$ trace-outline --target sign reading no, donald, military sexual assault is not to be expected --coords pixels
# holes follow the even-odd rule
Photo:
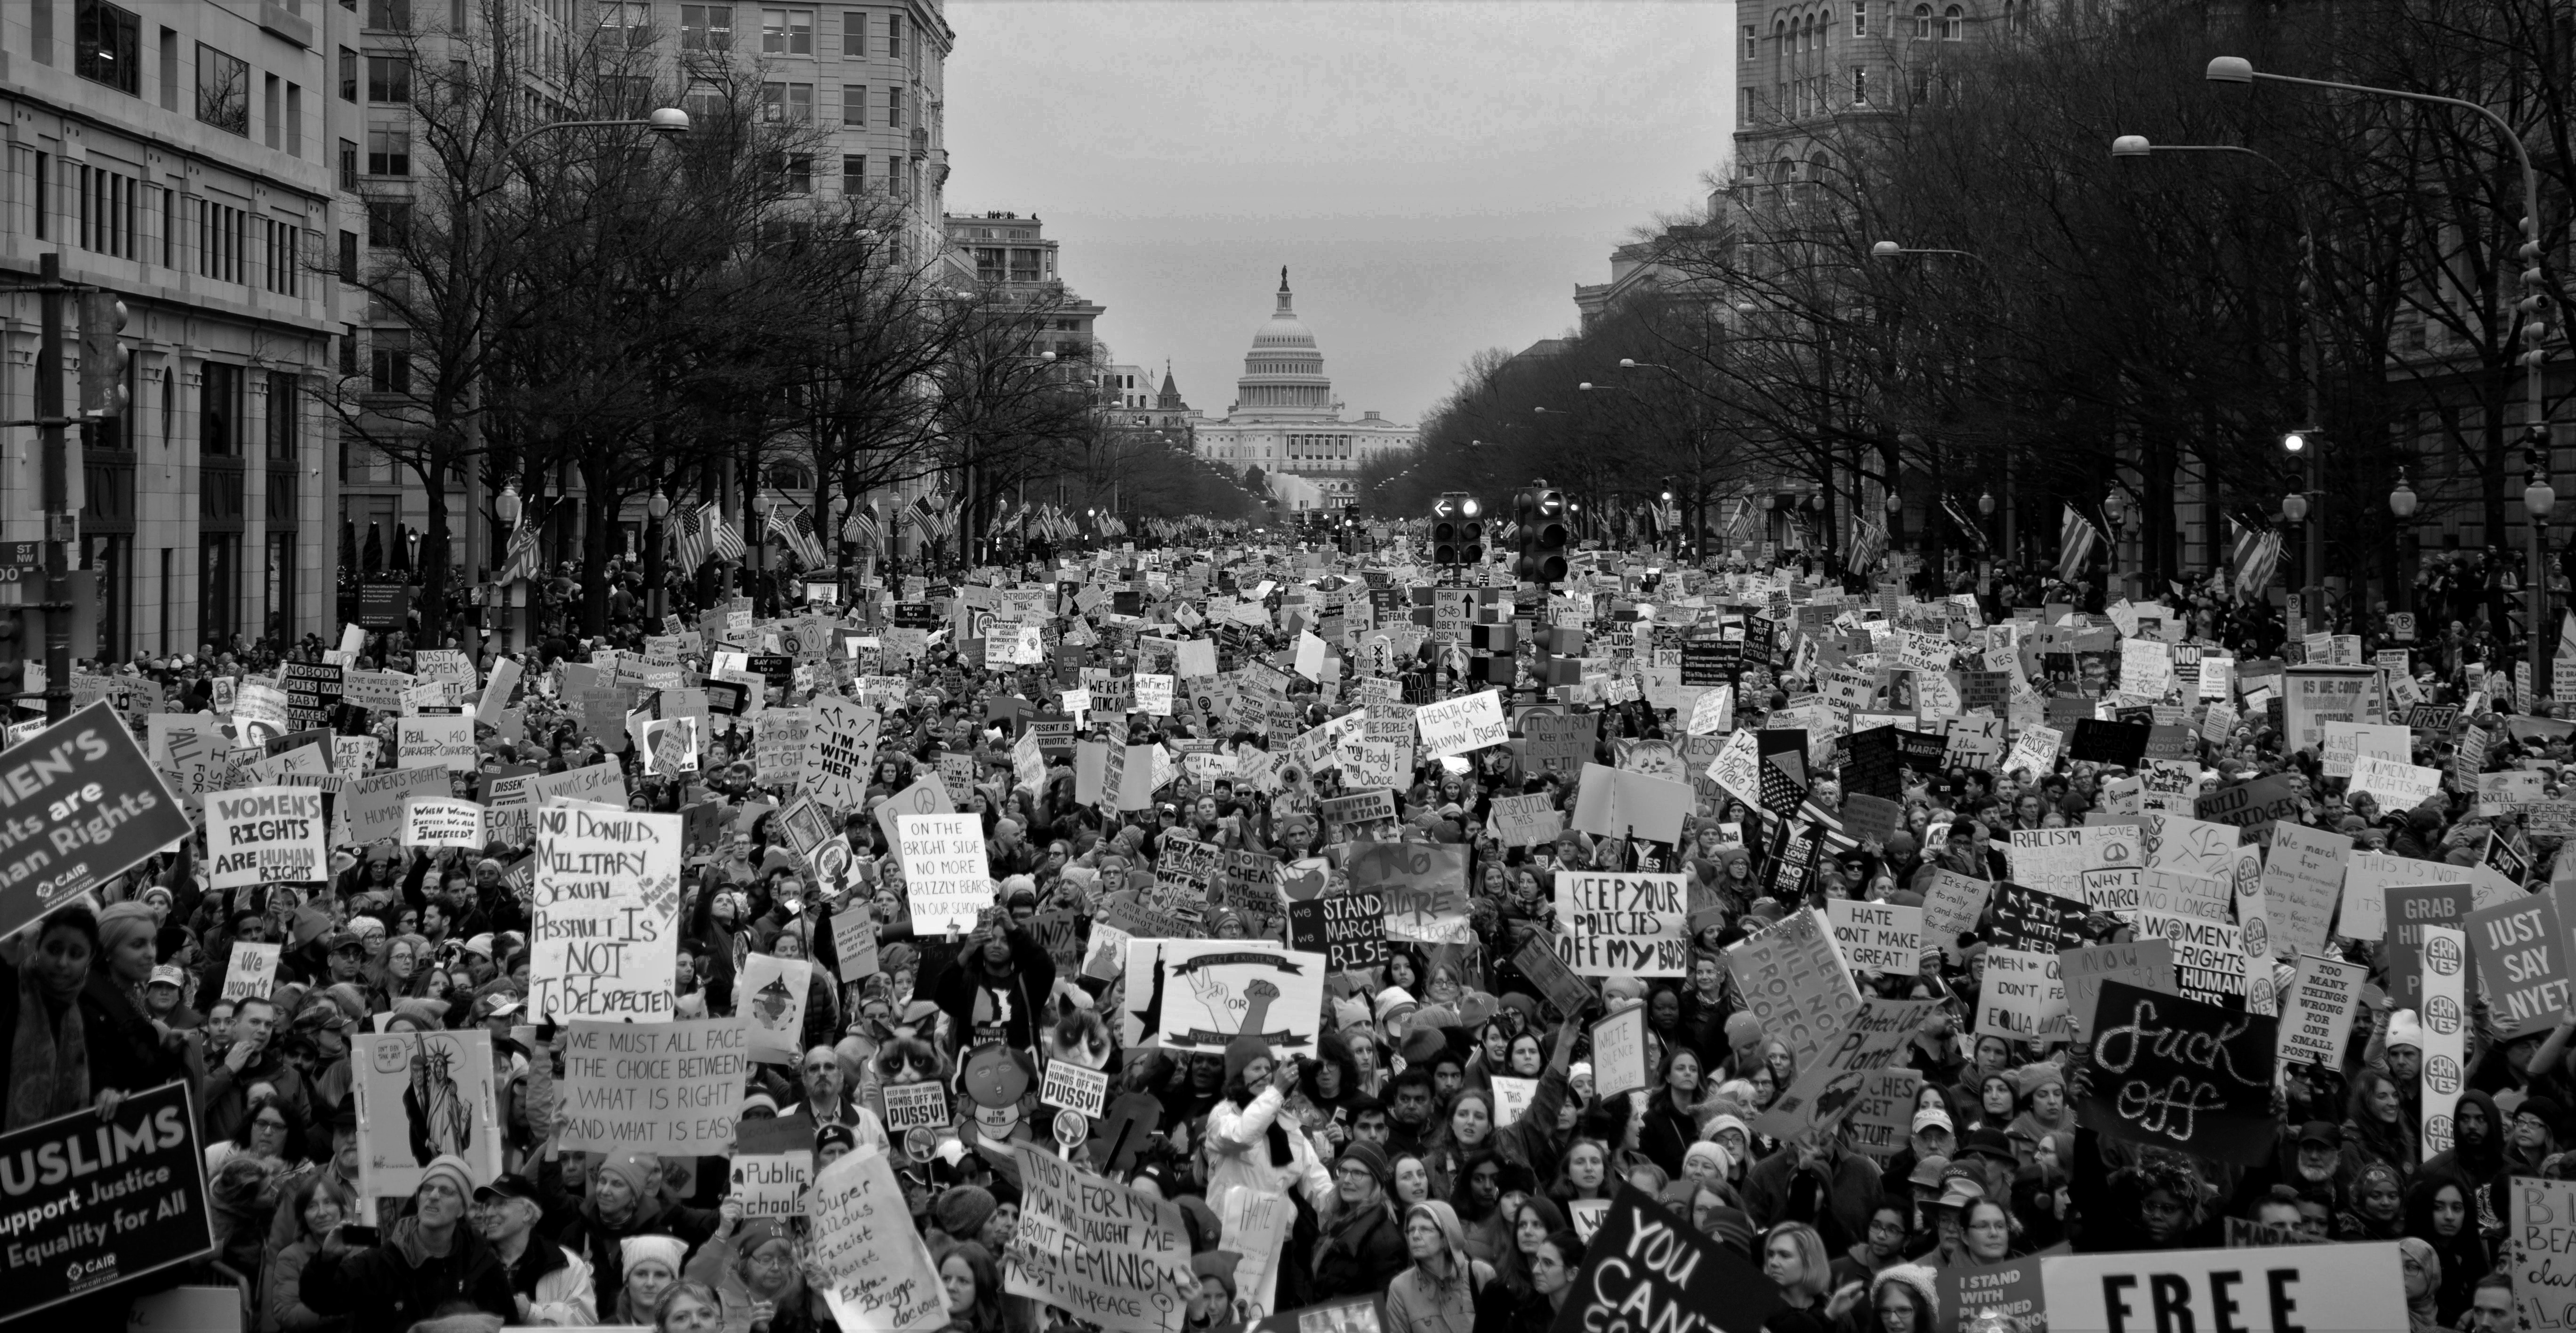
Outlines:
[[[8,934],[123,872],[192,830],[176,796],[150,763],[110,704],[101,700],[0,754],[0,935]]]

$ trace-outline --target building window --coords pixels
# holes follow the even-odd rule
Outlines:
[[[1757,59],[1759,42],[1758,26],[1746,23],[1743,27],[1743,59],[1748,62]]]
[[[904,21],[901,15],[888,15],[886,26],[886,58],[899,60],[903,57]]]
[[[262,219],[267,263],[264,269],[264,286],[272,293],[292,297],[300,294],[300,272],[302,264],[302,229],[290,221]]]
[[[843,191],[845,195],[855,194],[864,188],[866,179],[866,157],[862,155],[845,155],[842,159]]]
[[[208,361],[202,364],[200,395],[200,439],[202,452],[217,455],[237,454],[241,442],[238,436],[239,424],[243,416],[245,375],[241,366]]]
[[[338,256],[339,278],[341,282],[354,285],[359,281],[358,237],[355,232],[345,230],[338,232]]]
[[[842,16],[842,57],[847,58],[864,58],[867,53],[867,14],[860,11],[845,11]]]
[[[599,37],[608,49],[622,47],[636,50],[650,45],[651,7],[647,0],[599,0]]]
[[[784,193],[792,195],[809,195],[812,190],[813,157],[809,154],[783,154],[779,161],[780,187]]]
[[[1851,35],[1856,39],[1866,37],[1868,33],[1868,0],[1853,0],[1852,9]]]
[[[368,227],[368,245],[372,248],[388,248],[400,245],[406,240],[411,206],[408,202],[373,200],[366,204]]]
[[[903,91],[899,88],[888,88],[887,93],[887,114],[886,123],[889,127],[898,128],[903,127]]]
[[[762,14],[762,54],[795,55],[813,55],[813,10],[763,9]]]
[[[1947,7],[1944,14],[1943,29],[1943,39],[1949,41],[1963,41],[1965,36],[1965,21],[1964,12],[1961,6],[1954,4]]]
[[[1869,94],[1866,66],[1856,66],[1851,67],[1851,103],[1856,106],[1867,105],[1869,101]]]
[[[1914,9],[1914,37],[1919,40],[1929,39],[1932,35],[1932,7],[1927,3],[1918,3]]]
[[[248,137],[250,117],[249,90],[249,68],[247,62],[199,42],[197,46],[197,94],[196,117],[202,122],[234,134]]]
[[[392,31],[406,31],[410,27],[409,0],[368,0],[365,25],[368,29]]]
[[[681,6],[682,49],[688,51],[729,51],[732,46],[734,6],[728,5],[704,5],[686,4]]]
[[[411,369],[409,331],[402,329],[370,329],[367,334],[369,345],[369,383],[371,391],[382,394],[408,394],[411,388]]]
[[[411,101],[411,73],[409,60],[403,56],[367,56],[368,81],[368,101],[380,103],[407,103]]]
[[[298,458],[300,387],[298,376],[290,372],[270,371],[266,377],[267,456],[271,461],[292,462]]]
[[[784,120],[809,123],[813,118],[813,85],[809,83],[772,83],[764,83],[762,92],[764,119],[774,122]]]
[[[1910,71],[1910,96],[1912,104],[1918,106],[1924,105],[1929,100],[1930,74],[1929,66],[1917,66]]]
[[[249,216],[246,210],[229,206],[209,199],[201,198],[194,201],[198,227],[199,274],[210,279],[237,283],[245,281],[243,271]]]
[[[903,160],[901,156],[890,154],[887,158],[886,177],[890,193],[899,198],[904,197],[904,179],[902,170]]]
[[[863,85],[852,84],[842,86],[842,119],[846,128],[863,128],[867,123],[866,102],[867,88]]]
[[[410,135],[407,127],[379,125],[368,128],[367,174],[382,176],[410,176],[409,148]]]
[[[358,80],[359,54],[351,48],[343,47],[339,49],[338,79],[339,83],[339,95],[342,100],[353,102],[358,101]]]
[[[75,66],[77,75],[115,88],[131,96],[139,93],[140,65],[140,27],[137,15],[102,0],[78,0],[76,11]]]

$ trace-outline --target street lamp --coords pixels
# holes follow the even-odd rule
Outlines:
[[[515,561],[510,561],[515,576],[502,588],[502,623],[514,646],[524,650],[528,645],[529,636],[523,618],[526,606],[525,579],[515,575]],[[515,528],[523,512],[523,501],[514,478],[506,484],[494,501],[494,515],[505,528]]]
[[[1871,259],[1886,260],[1904,256],[1937,255],[1963,257],[1984,265],[1984,259],[1975,253],[1959,249],[1906,247],[1893,240],[1881,240],[1873,244],[1868,252]]]
[[[658,620],[664,613],[665,584],[668,576],[665,560],[663,522],[670,512],[671,503],[666,489],[658,488],[649,494],[645,508],[649,519],[645,543],[644,576],[647,587],[646,614]]]
[[[2399,524],[2401,538],[2399,567],[2396,572],[2394,602],[2401,612],[2412,612],[2411,597],[2413,521],[2420,500],[2409,484],[2404,468],[2400,465],[2396,480],[2388,498],[2389,509]]]
[[[2522,497],[2530,523],[2530,554],[2527,587],[2527,609],[2529,642],[2530,694],[2535,695],[2549,685],[2544,673],[2547,640],[2543,623],[2547,605],[2545,566],[2545,537],[2547,520],[2554,508],[2556,496],[2544,469],[2531,470]],[[2531,711],[2531,698],[2518,700],[2525,711]]]

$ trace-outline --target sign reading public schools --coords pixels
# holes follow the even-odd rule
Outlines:
[[[26,1172],[0,1173],[0,1255],[8,1281],[0,1284],[0,1320],[14,1319],[93,1291],[202,1258],[215,1250],[194,1113],[185,1084],[176,1082],[125,1098],[112,1118],[87,1108],[0,1136],[0,1161],[28,1165]]]
[[[8,934],[127,870],[192,830],[176,795],[151,764],[111,705],[101,700],[0,754],[0,934]]]

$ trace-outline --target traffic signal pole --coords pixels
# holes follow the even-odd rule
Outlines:
[[[71,629],[68,549],[75,517],[70,511],[63,383],[64,295],[59,252],[48,252],[40,257],[41,334],[35,365],[36,388],[35,401],[41,451],[40,477],[45,549],[45,706],[48,723],[60,722],[70,716]]]

